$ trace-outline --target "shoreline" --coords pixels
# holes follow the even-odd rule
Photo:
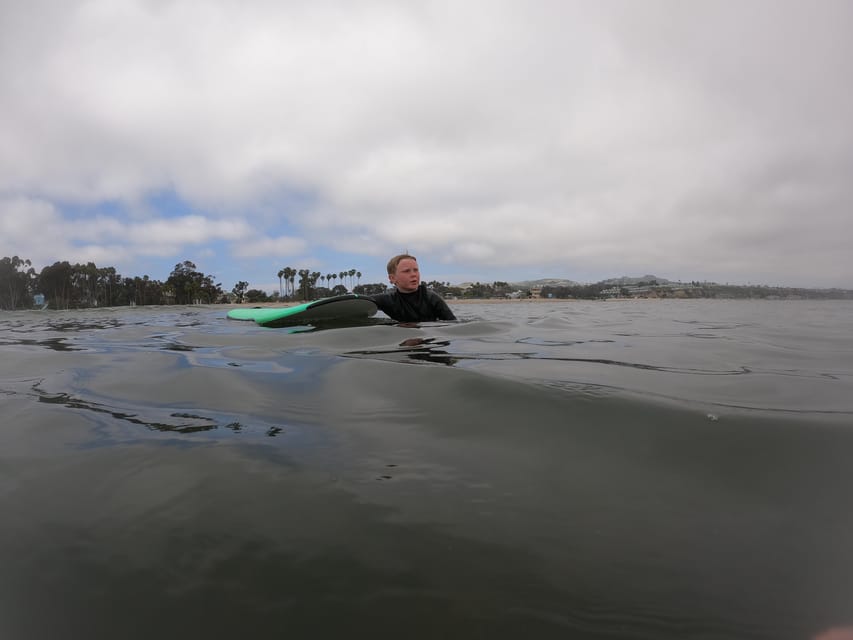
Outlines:
[[[572,298],[487,298],[444,298],[449,306],[475,304],[508,304],[531,303],[586,302],[630,301],[641,300],[659,300],[659,298],[612,298],[597,300],[591,300]],[[296,306],[317,300],[308,301],[291,301],[231,303],[225,306],[236,308],[282,308]]]

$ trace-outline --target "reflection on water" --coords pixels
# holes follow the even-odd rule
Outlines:
[[[101,403],[76,397],[67,393],[52,393],[43,391],[40,387],[41,381],[31,385],[31,393],[41,403],[53,404],[97,414],[106,414],[115,420],[123,421],[152,430],[164,432],[189,433],[225,429],[237,434],[248,429],[264,432],[268,436],[278,435],[282,431],[281,427],[262,423],[255,420],[252,425],[242,423],[233,416],[211,412],[204,414],[182,411],[175,411],[150,405],[129,409],[127,405],[120,409]]]
[[[657,366],[634,362],[624,362],[599,358],[577,358],[549,356],[534,352],[496,353],[471,353],[452,355],[444,348],[450,346],[450,342],[437,342],[433,339],[417,339],[405,340],[398,349],[386,350],[355,351],[342,354],[347,357],[372,357],[400,362],[428,362],[452,365],[464,360],[480,361],[487,360],[533,360],[599,364],[689,375],[741,375],[751,373],[745,366],[735,370],[717,371],[711,370]]]
[[[294,637],[519,638],[812,638],[848,624],[853,614],[853,516],[851,511],[853,428],[850,303],[680,303],[522,303],[457,306],[462,322],[275,330],[227,321],[218,307],[15,313],[0,315],[0,504],[5,520],[0,532],[0,638]]]
[[[63,338],[52,337],[43,339],[27,339],[23,338],[5,341],[0,341],[0,346],[12,345],[33,346],[41,347],[56,351],[70,351],[83,350],[83,347],[76,347],[70,344]]]

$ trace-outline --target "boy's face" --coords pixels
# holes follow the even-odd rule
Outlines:
[[[406,258],[400,261],[397,266],[395,273],[389,275],[389,281],[396,286],[397,290],[407,294],[416,291],[420,283],[420,277],[418,265],[416,260]]]

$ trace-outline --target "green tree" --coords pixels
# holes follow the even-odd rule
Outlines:
[[[244,281],[240,281],[233,286],[232,292],[236,298],[237,303],[242,303],[248,287],[248,282]]]
[[[353,292],[360,295],[373,295],[385,292],[387,290],[387,286],[383,283],[372,283],[374,284],[357,285]]]
[[[431,289],[435,291],[441,295],[445,295],[447,293],[448,287],[444,282],[436,281],[434,280],[426,283],[427,288]]]
[[[213,277],[198,271],[195,264],[188,260],[177,264],[167,280],[166,284],[170,290],[176,304],[193,304],[199,301],[210,303],[219,301],[222,296],[221,284],[213,282]]]
[[[309,300],[310,276],[311,272],[307,269],[299,269],[297,273],[299,277],[299,286],[300,296],[302,300]]]
[[[283,290],[280,294],[282,298],[287,298],[293,295],[293,278],[296,273],[294,269],[288,266],[283,268],[277,273],[280,280],[280,292],[282,283],[283,281]]]
[[[290,297],[295,297],[295,278],[297,274],[297,270],[291,267],[287,267],[286,279],[289,284],[290,292]]]
[[[66,260],[43,268],[37,279],[37,287],[46,297],[51,309],[67,309],[71,306],[73,289],[72,274],[72,267]]]
[[[504,297],[513,292],[510,286],[507,282],[500,281],[496,281],[492,283],[493,292],[493,296],[500,297]]]
[[[248,303],[269,302],[269,297],[264,291],[256,289],[251,289],[245,292],[245,298]],[[244,282],[239,284],[245,284]]]
[[[476,282],[469,289],[468,295],[473,298],[489,298],[493,296],[494,290],[491,285],[478,282]]]
[[[119,301],[121,297],[121,277],[116,271],[115,267],[104,267],[106,268],[96,269],[96,288],[95,292],[96,298],[102,306],[115,306]]]
[[[160,304],[159,292],[157,290],[160,283],[156,281],[151,281],[147,274],[141,277],[137,276],[133,278],[132,289],[132,294],[130,298],[134,304],[140,305],[153,304]]]
[[[13,310],[22,306],[31,307],[33,289],[36,279],[36,274],[29,259],[22,259],[17,256],[5,257],[0,260],[0,308]]]
[[[297,274],[297,270],[291,267],[286,267],[285,270],[286,292],[287,295],[287,288],[289,285],[289,296],[293,297],[295,293],[295,277]]]

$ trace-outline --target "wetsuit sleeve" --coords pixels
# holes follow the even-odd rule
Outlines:
[[[432,305],[437,319],[442,320],[456,320],[457,318],[442,297],[436,293],[432,292]]]
[[[395,311],[396,306],[392,296],[389,292],[365,296],[370,299],[377,305],[378,309],[393,319],[399,319],[395,316],[399,315]]]

